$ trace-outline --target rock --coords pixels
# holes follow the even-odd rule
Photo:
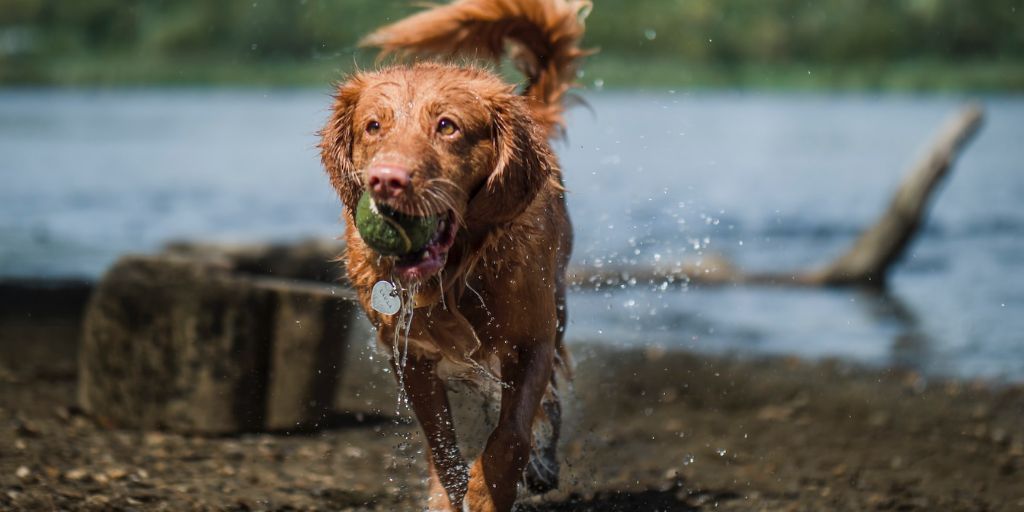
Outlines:
[[[267,429],[278,430],[306,429],[318,427],[332,403],[342,361],[345,336],[358,311],[352,292],[337,287],[313,286],[298,287],[293,283],[277,281],[264,281],[261,285],[274,292],[276,305],[273,342],[269,354],[269,384],[266,397],[267,413],[264,424]]]
[[[32,422],[26,419],[17,416],[14,421],[14,429],[17,436],[25,438],[36,438],[40,436],[41,430]]]
[[[352,292],[339,286],[237,273],[236,266],[214,259],[167,254],[154,256],[130,256],[122,258],[105,275],[87,306],[79,362],[79,401],[102,425],[214,434],[301,427],[317,424],[331,400],[349,327],[357,312]]]
[[[237,273],[337,284],[344,278],[344,268],[339,260],[344,248],[343,244],[313,239],[291,244],[267,244],[233,245],[180,241],[170,243],[165,246],[163,254],[171,256],[199,259],[224,266]]]
[[[80,468],[76,468],[68,471],[64,474],[64,478],[69,481],[75,482],[76,481],[80,481],[90,476],[85,469]]]
[[[105,508],[109,504],[110,500],[107,496],[99,495],[91,495],[86,498],[86,504],[92,506]]]
[[[882,428],[888,426],[890,422],[890,417],[886,412],[882,411],[877,411],[870,414],[868,419],[868,423],[871,427],[876,428]]]
[[[790,419],[794,412],[794,408],[786,406],[774,405],[766,405],[759,410],[757,416],[758,420],[771,421],[784,421]]]

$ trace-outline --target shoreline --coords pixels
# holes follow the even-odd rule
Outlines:
[[[1024,89],[1024,61],[999,59],[952,62],[929,60],[838,64],[809,62],[715,64],[685,62],[659,56],[638,61],[629,56],[608,54],[585,62],[585,74],[578,80],[585,90],[650,90],[673,89],[693,91],[795,92],[1020,94]],[[226,64],[222,60],[184,59],[156,60],[107,56],[103,58],[66,58],[16,65],[0,76],[1,87],[115,88],[164,87],[317,88],[327,91],[354,68],[351,58],[304,61],[236,61]],[[513,81],[519,80],[514,71],[502,70]]]

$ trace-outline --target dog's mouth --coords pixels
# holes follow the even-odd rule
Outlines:
[[[454,212],[450,210],[439,217],[436,231],[425,247],[413,253],[397,257],[394,268],[398,278],[405,282],[422,282],[439,272],[444,266],[447,260],[448,253],[455,241],[458,225]]]

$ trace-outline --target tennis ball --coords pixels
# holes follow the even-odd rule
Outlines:
[[[414,216],[404,214],[374,202],[368,193],[364,192],[359,200],[355,214],[355,225],[365,243],[377,253],[388,256],[401,256],[421,250],[427,245],[438,230],[439,216]]]

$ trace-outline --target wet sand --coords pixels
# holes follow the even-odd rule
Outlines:
[[[1024,510],[1024,386],[928,379],[911,372],[870,370],[833,361],[811,363],[795,359],[745,359],[660,351],[626,351],[576,343],[577,377],[568,404],[560,489],[541,497],[523,497],[519,511],[846,510]],[[66,314],[0,314],[0,510],[417,510],[424,491],[422,448],[415,425],[396,411],[394,387],[379,358],[369,362],[365,346],[350,347],[345,376],[338,389],[337,410],[319,432],[258,434],[216,438],[104,429],[74,407],[76,319]],[[482,415],[470,397],[461,417]]]

